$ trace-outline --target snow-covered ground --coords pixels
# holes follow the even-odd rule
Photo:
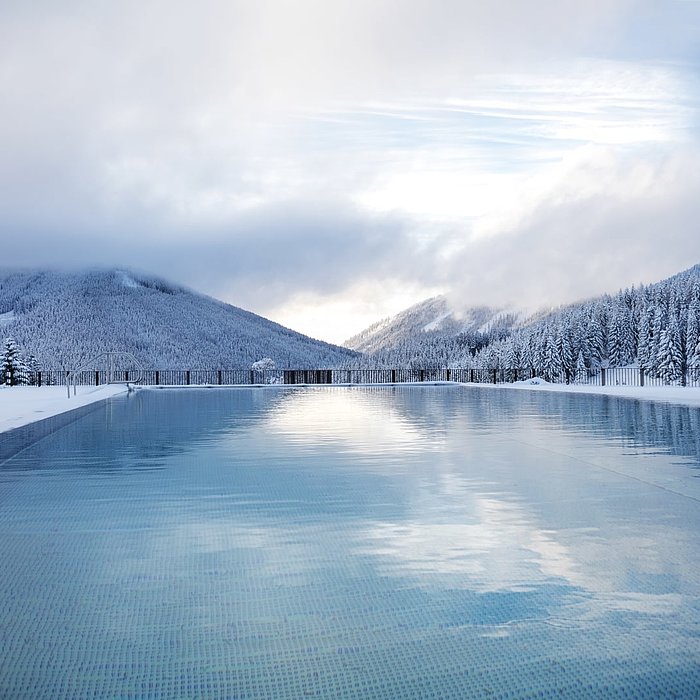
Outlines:
[[[67,397],[65,387],[54,386],[46,387],[8,387],[0,386],[0,433],[18,427],[74,409],[128,391],[124,385],[107,385],[99,387],[78,387],[76,396]],[[463,385],[498,390],[509,390],[509,389],[582,393],[605,395],[664,402],[687,406],[700,406],[700,387],[673,387],[595,386],[550,384],[539,378],[510,384],[485,384]]]
[[[476,384],[472,386],[489,386],[495,389],[513,389],[578,393],[596,394],[670,403],[687,406],[700,406],[700,387],[664,386],[631,386],[619,385],[605,386],[552,384],[538,378],[507,384]]]
[[[46,418],[60,414],[127,391],[124,385],[115,384],[97,387],[81,386],[77,387],[76,396],[67,397],[66,388],[61,386],[33,387],[12,387],[0,386],[0,433],[18,427]]]

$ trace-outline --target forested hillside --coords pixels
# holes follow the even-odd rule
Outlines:
[[[251,313],[158,279],[121,271],[79,273],[31,272],[0,274],[0,338],[13,338],[25,356],[32,354],[43,368],[72,367],[106,350],[130,351],[145,365],[155,368],[245,368],[265,357],[271,357],[278,368],[369,367],[476,367],[522,369],[550,379],[561,377],[580,378],[604,367],[640,366],[649,374],[673,382],[688,373],[700,374],[700,264],[659,283],[631,288],[555,310],[523,321],[514,313],[483,307],[470,309],[456,316],[443,296],[431,299],[370,327],[347,342],[364,354],[311,339]]]
[[[700,310],[700,264],[659,283],[631,288],[536,315],[524,320],[515,313],[483,307],[471,309],[456,317],[443,296],[427,300],[372,326],[348,341],[346,345],[368,353],[363,362],[386,367],[445,367],[522,369],[549,379],[565,377],[580,379],[605,367],[640,366],[650,375],[674,382],[687,372],[697,373],[700,366],[700,350],[698,346]]]
[[[546,378],[553,378],[562,373],[570,375],[594,372],[601,367],[620,367],[635,364],[653,376],[658,376],[667,381],[675,381],[688,371],[696,374],[700,369],[699,323],[700,319],[700,264],[688,270],[656,284],[625,289],[617,293],[561,308],[517,330],[508,338],[492,344],[478,352],[471,362],[475,367],[527,368]]]
[[[312,339],[254,314],[159,279],[120,270],[75,273],[42,271],[0,273],[0,338],[13,337],[25,355],[33,354],[43,368],[72,367],[104,351],[129,351],[145,365],[154,368],[244,368],[265,357],[271,357],[278,367],[316,368],[341,366],[358,355],[350,350]]]

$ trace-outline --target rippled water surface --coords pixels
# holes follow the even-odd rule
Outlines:
[[[395,388],[325,388],[145,391],[112,400],[0,463],[0,698],[342,698],[699,697],[700,687],[700,410],[609,398],[504,389],[426,386]]]

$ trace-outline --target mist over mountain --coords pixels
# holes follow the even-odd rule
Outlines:
[[[467,360],[476,351],[494,341],[508,336],[516,325],[522,321],[523,315],[513,310],[485,306],[467,307],[457,310],[445,296],[438,296],[418,303],[391,317],[381,320],[346,341],[344,346],[368,354],[373,363],[385,366],[443,367],[456,365]]]
[[[470,367],[524,369],[550,379],[582,377],[596,372],[603,367],[639,366],[651,375],[673,382],[690,372],[700,374],[700,265],[696,265],[658,283],[629,288],[558,308],[541,311],[528,317],[515,311],[488,307],[473,307],[456,313],[445,297],[436,297],[417,304],[392,317],[378,322],[346,341],[345,346],[367,353],[364,362],[381,366],[414,367]]]
[[[72,367],[105,351],[129,351],[146,366],[156,368],[243,368],[264,357],[271,357],[279,367],[316,368],[341,366],[358,356],[353,351],[310,338],[257,315],[155,277],[122,270],[76,272],[35,271],[0,271],[0,337],[13,337],[25,353],[33,353],[44,368]]]

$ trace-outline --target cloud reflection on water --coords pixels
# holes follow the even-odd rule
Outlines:
[[[48,645],[53,635],[77,632],[95,649],[114,638],[122,640],[115,653],[128,660],[136,648],[143,657],[163,640],[206,645],[225,668],[261,669],[291,677],[297,668],[342,670],[355,683],[374,662],[381,675],[404,658],[400,679],[451,678],[462,691],[467,672],[529,692],[556,666],[558,677],[578,684],[599,674],[623,687],[649,670],[693,680],[693,661],[700,657],[700,515],[697,500],[661,487],[671,473],[675,490],[692,481],[698,467],[693,438],[682,429],[697,418],[668,407],[653,426],[637,402],[602,404],[591,397],[574,398],[458,388],[413,387],[402,389],[292,389],[145,393],[113,404],[108,421],[98,411],[59,433],[52,452],[45,443],[32,446],[3,466],[10,478],[0,483],[7,507],[0,514],[0,553],[10,565],[0,577],[14,591],[18,580],[32,596],[6,596],[8,616],[27,634]],[[54,668],[70,667],[72,648],[68,643]],[[181,668],[175,663],[154,670],[178,677]],[[149,623],[143,629],[126,622],[129,612]],[[25,658],[22,648],[12,645],[8,663]],[[494,675],[493,668],[514,669],[518,678]],[[77,628],[72,617],[75,609],[86,611]],[[82,462],[86,453],[99,457],[97,464]],[[338,663],[349,648],[351,667]],[[32,619],[42,619],[42,630],[30,629]],[[606,422],[590,422],[590,415],[606,416]]]

